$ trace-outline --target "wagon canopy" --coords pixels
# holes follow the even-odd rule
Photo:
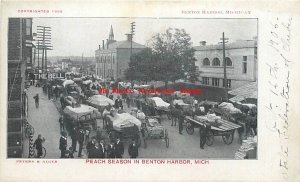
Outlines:
[[[103,107],[109,105],[114,105],[114,104],[113,100],[112,100],[108,98],[103,95],[94,95],[88,99],[87,102],[93,106],[98,107]]]
[[[181,100],[175,100],[173,101],[173,105],[179,104],[177,105],[181,106],[188,106],[189,104],[184,103],[184,101],[180,99]]]
[[[151,97],[153,98],[149,98],[150,102],[152,101],[155,105],[157,107],[169,107],[170,105],[170,104],[166,102],[162,99],[159,97]]]
[[[82,104],[81,103],[80,107],[72,108],[74,107],[68,106],[62,111],[71,118],[75,120],[77,120],[82,116],[89,114],[99,114],[98,110],[95,108],[94,107]]]
[[[72,80],[66,80],[63,82],[63,86],[66,87],[68,85],[74,84],[74,81]]]
[[[91,81],[93,80],[86,80],[82,82],[84,83],[83,84],[87,85],[93,82]]]
[[[110,115],[108,115],[109,120],[112,122],[114,130],[121,131],[121,129],[127,127],[131,127],[135,125],[137,125],[140,130],[141,128],[141,121],[136,118],[128,113],[120,113],[122,114],[116,113],[114,117]]]
[[[230,113],[231,114],[241,113],[241,110],[234,107],[235,106],[231,103],[224,102],[220,104],[219,107],[220,108]]]

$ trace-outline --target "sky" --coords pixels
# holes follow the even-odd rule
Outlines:
[[[193,46],[199,46],[199,41],[206,41],[207,45],[219,43],[222,36],[222,32],[225,32],[225,37],[229,39],[229,43],[238,40],[252,40],[257,34],[257,19],[172,19],[150,18],[33,18],[33,32],[36,32],[36,26],[46,26],[51,27],[51,30],[53,50],[47,52],[49,56],[83,56],[94,57],[99,44],[102,45],[102,40],[108,39],[110,28],[112,25],[114,33],[114,39],[118,41],[126,40],[125,34],[130,32],[131,22],[136,22],[134,41],[147,46],[147,41],[151,39],[155,34],[165,32],[169,27],[176,28],[185,29],[188,34],[190,34]]]

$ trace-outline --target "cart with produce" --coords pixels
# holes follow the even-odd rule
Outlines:
[[[142,135],[144,139],[144,148],[148,147],[147,146],[147,144],[146,140],[155,139],[159,139],[164,140],[165,143],[167,148],[169,147],[169,138],[168,134],[167,129],[164,128],[158,121],[155,117],[149,117],[145,119],[145,120],[142,124],[142,130],[141,128]]]
[[[192,117],[188,116],[185,117],[186,125],[186,130],[188,134],[192,135],[194,132],[194,128],[198,128],[205,125],[207,123],[211,124],[211,129],[209,133],[208,133],[206,145],[210,146],[212,145],[214,140],[214,136],[221,136],[224,142],[224,143],[228,145],[232,143],[234,137],[234,133],[236,129],[240,128],[241,126],[223,119],[220,117],[208,114],[209,115],[201,116],[196,116]]]
[[[171,115],[170,104],[166,102],[162,99],[159,97],[150,97],[149,99],[148,97],[146,101],[147,103],[150,107],[154,107],[155,111],[156,114],[157,112],[157,115],[161,116],[162,114],[166,114],[169,120],[170,118],[171,120]]]
[[[95,108],[90,106],[81,104],[79,107],[75,107],[67,106],[66,107],[63,111],[63,113],[66,119],[67,123],[67,128],[69,128],[75,126],[80,126],[88,127],[92,126],[93,130],[97,128],[97,123],[96,119],[100,118],[101,116],[100,112]]]
[[[103,95],[94,95],[90,97],[86,100],[86,102],[87,104],[98,109],[98,111],[102,113],[106,106],[110,105],[113,106],[114,104],[113,100],[110,99]]]
[[[136,118],[130,114],[125,112],[126,113],[118,113],[114,111],[110,113],[112,114],[107,115],[106,118],[107,122],[105,127],[109,136],[110,140],[113,141],[117,138],[119,138],[124,141],[126,141],[134,139],[136,142],[138,146],[140,146],[142,141],[141,128],[141,121]]]

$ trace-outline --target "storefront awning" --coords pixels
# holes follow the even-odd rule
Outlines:
[[[250,83],[241,87],[235,89],[228,92],[229,94],[235,96],[229,99],[229,100],[233,102],[240,102],[247,99],[257,99],[257,82],[253,82],[251,83]]]

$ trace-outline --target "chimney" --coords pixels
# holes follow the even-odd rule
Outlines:
[[[206,46],[206,41],[200,41],[200,45],[202,46]]]
[[[107,38],[107,50],[109,46],[109,42]]]
[[[104,44],[105,44],[104,40],[102,40],[102,48],[105,49]]]

